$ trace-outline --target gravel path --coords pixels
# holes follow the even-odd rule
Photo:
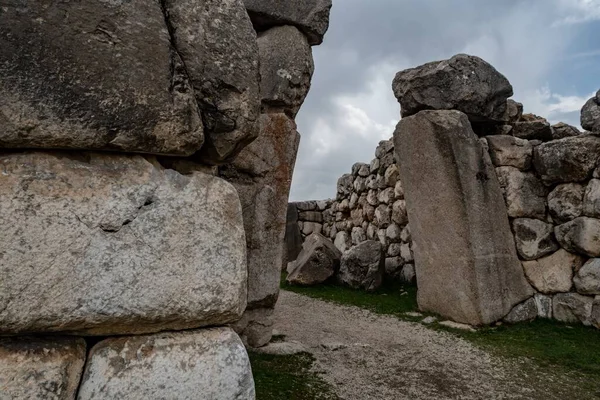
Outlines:
[[[393,317],[376,315],[360,308],[338,305],[287,292],[282,290],[275,314],[275,329],[281,334],[286,335],[286,341],[299,341],[316,357],[315,369],[323,373],[324,379],[334,386],[339,396],[345,400],[436,399],[555,399],[572,398],[573,392],[563,378],[533,373],[535,367],[527,362],[508,362],[494,357],[469,343],[449,333],[434,331],[420,324],[401,321]]]

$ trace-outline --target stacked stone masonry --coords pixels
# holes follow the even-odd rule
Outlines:
[[[310,45],[321,43],[328,24],[330,0],[303,1],[301,7],[272,6],[269,0],[182,0],[150,1],[135,0],[124,2],[61,2],[50,6],[41,1],[15,2],[3,6],[0,15],[0,301],[0,397],[20,399],[147,399],[152,398],[255,399],[254,383],[245,344],[256,345],[271,339],[270,313],[277,298],[288,195],[299,138],[293,119],[308,92],[314,67]]]

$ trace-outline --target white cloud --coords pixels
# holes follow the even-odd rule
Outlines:
[[[556,21],[554,25],[575,24],[598,20],[600,20],[600,1],[596,0],[558,0],[558,7],[560,18]]]
[[[562,95],[551,91],[549,84],[537,90],[527,92],[522,99],[526,109],[525,112],[530,112],[544,117],[553,123],[562,122],[568,123],[575,126],[580,127],[580,113],[581,109],[587,100],[593,96],[593,93],[583,96],[569,95]]]

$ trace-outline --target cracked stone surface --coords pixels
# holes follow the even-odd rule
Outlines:
[[[0,155],[0,259],[0,334],[36,332],[64,332],[95,335],[146,333],[228,323],[237,320],[246,306],[246,282],[247,276],[245,239],[240,201],[233,186],[221,179],[198,172],[186,175],[164,168],[150,157],[89,153],[56,153],[28,152]]]

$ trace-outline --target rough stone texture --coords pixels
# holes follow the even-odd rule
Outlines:
[[[294,121],[282,113],[260,115],[260,135],[258,139],[241,152],[231,166],[221,171],[221,175],[233,184],[238,191],[242,206],[247,245],[248,275],[248,307],[274,306],[279,290],[281,264],[284,251],[283,243],[285,235],[287,206],[293,172],[300,139]],[[312,224],[305,223],[305,229],[310,232],[319,231],[318,227]]]
[[[338,250],[342,253],[349,249],[351,243],[351,239],[348,233],[344,231],[342,231],[337,233],[334,242],[334,244]]]
[[[532,295],[532,290],[525,278],[517,256],[501,191],[494,169],[478,138],[472,130],[467,115],[457,111],[423,111],[416,115],[401,120],[394,135],[397,158],[402,160],[400,167],[402,181],[404,186],[417,267],[418,295],[419,307],[425,311],[432,311],[461,322],[478,325],[491,323],[504,317],[512,308]]]
[[[538,315],[538,310],[535,299],[532,297],[524,302],[514,307],[508,315],[504,319],[505,322],[512,324],[531,321],[535,319]]]
[[[235,188],[221,179],[200,173],[185,176],[152,163],[140,156],[87,153],[52,153],[28,152],[0,155],[0,218],[3,261],[0,266],[0,333],[53,332],[74,332],[93,335],[128,334],[184,329],[227,323],[239,318],[246,305],[246,281],[247,277],[245,240],[240,203]]]
[[[86,345],[84,339],[54,337],[50,338],[18,337],[20,338],[0,338],[0,398],[5,399],[50,400],[70,400],[75,398],[86,357]]]
[[[585,193],[583,197],[583,215],[590,217],[600,217],[600,179],[592,179],[588,184],[585,189]]]
[[[593,297],[583,296],[576,293],[561,293],[553,296],[553,318],[559,321],[569,323],[575,323],[580,322],[587,326],[592,324],[591,316],[594,299]]]
[[[527,261],[523,262],[523,268],[528,279],[537,290],[542,293],[549,294],[563,292],[568,292],[572,286],[573,271],[582,266],[583,260],[579,255],[572,254],[562,249],[549,256],[533,261]]]
[[[179,155],[191,155],[202,146],[204,139],[202,123],[192,89],[180,56],[170,47],[170,37],[159,2],[134,0],[129,2],[91,3],[72,2],[62,3],[51,11],[41,2],[3,3],[0,22],[0,147],[17,148],[101,149]]]
[[[584,129],[593,132],[600,132],[600,91],[598,91],[595,96],[588,101],[583,107],[581,113],[581,124]]]
[[[265,345],[271,341],[273,334],[273,316],[274,310],[270,307],[261,308],[247,309],[240,320],[231,325],[232,329],[240,336],[245,346],[255,349]]]
[[[287,278],[288,283],[298,285],[308,286],[322,283],[333,276],[339,267],[342,254],[334,244],[320,234],[313,234],[307,238],[304,243],[303,248],[297,260],[293,262],[289,269],[291,271]]]
[[[508,216],[514,218],[533,218],[544,219],[546,214],[546,202],[547,190],[537,177],[533,173],[527,172],[523,172],[513,167],[497,167],[496,173],[506,201]]]
[[[416,277],[416,273],[414,264],[407,264],[402,268],[401,275],[401,281],[408,283],[413,283]]]
[[[581,267],[575,276],[573,281],[578,293],[588,295],[600,295],[600,259],[596,258],[588,260],[588,262]]]
[[[495,166],[510,166],[515,167],[521,170],[527,170],[531,167],[533,151],[533,147],[529,142],[529,141],[506,135],[499,135],[495,136],[489,136],[486,138],[488,142],[490,157]]]
[[[600,137],[587,134],[583,134],[578,136],[552,141],[535,147],[534,152],[534,166],[544,182],[548,184],[576,182],[581,182],[591,178],[593,171],[596,166],[600,152]]]
[[[524,260],[534,260],[555,252],[559,249],[559,244],[554,240],[553,225],[539,220],[522,218],[516,219],[512,223],[516,246],[519,256]]]
[[[591,320],[592,325],[596,328],[600,330],[600,296],[596,296],[593,305]]]
[[[98,400],[107,399],[128,399],[132,400],[180,398],[194,399],[198,398],[220,400],[254,400],[255,396],[254,384],[249,359],[243,344],[237,335],[229,328],[217,328],[179,333],[165,333],[148,336],[124,337],[104,340],[92,348],[78,395],[79,400],[90,399]]]
[[[292,117],[296,115],[309,91],[314,68],[311,48],[306,38],[299,30],[292,26],[283,26],[273,28],[259,34],[258,41],[260,60],[260,74],[261,78],[260,89],[263,107],[284,108]]]
[[[552,297],[538,293],[537,292],[534,296],[539,318],[550,319],[552,318]]]
[[[295,26],[303,32],[307,37],[311,45],[316,45],[321,44],[329,25],[329,16],[332,5],[332,0],[296,0],[292,3],[279,0],[244,0],[245,5],[256,29],[261,31],[273,26],[286,25],[291,25]]]
[[[571,125],[561,122],[560,122],[552,126],[552,136],[554,140],[562,139],[568,137],[578,136],[582,133],[579,129]]]
[[[393,83],[393,91],[401,105],[403,117],[410,116],[422,110],[458,110],[467,114],[472,121],[503,121],[507,108],[507,99],[513,95],[513,89],[508,80],[492,66],[478,57],[463,54],[459,54],[448,60],[433,62],[414,68],[399,72],[396,76]]]
[[[355,289],[364,289],[368,291],[372,291],[377,289],[381,286],[385,269],[385,260],[381,244],[376,241],[365,241],[342,254],[340,269],[337,278],[343,284]]]
[[[547,120],[528,114],[530,115],[524,116],[524,120],[514,123],[512,133],[515,137],[530,140],[534,140],[549,141],[553,139],[553,134],[552,129]]]
[[[163,4],[172,38],[172,43],[182,58],[201,110],[206,134],[206,142],[197,157],[204,162],[218,164],[230,161],[247,145],[253,141],[259,133],[256,121],[260,112],[259,81],[259,61],[256,37],[242,0],[164,0]]]
[[[564,223],[572,220],[582,215],[584,195],[586,188],[580,184],[572,183],[558,185],[548,196],[548,207],[553,220],[558,223]]]
[[[298,212],[295,204],[289,203],[287,209],[286,226],[286,230],[284,238],[286,245],[286,251],[284,251],[284,257],[282,265],[282,269],[286,267],[288,262],[296,260],[302,249],[303,240],[301,232],[298,225]]]
[[[571,252],[583,254],[593,257],[600,257],[600,220],[586,217],[579,217],[567,223],[555,227],[555,236],[562,247]]]

